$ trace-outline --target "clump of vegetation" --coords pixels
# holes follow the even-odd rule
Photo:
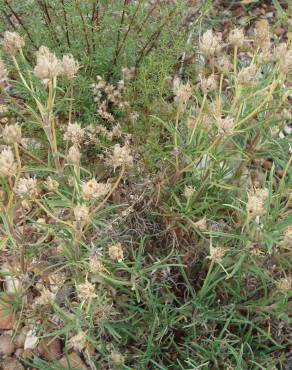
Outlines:
[[[265,18],[245,27],[233,26],[225,33],[210,25],[210,2],[126,1],[48,2],[3,2],[3,15],[15,30],[4,30],[0,61],[1,111],[0,189],[1,280],[0,303],[0,355],[5,369],[284,369],[287,363],[290,327],[289,315],[292,279],[291,272],[291,147],[289,143],[289,102],[291,91],[289,80],[292,70],[291,34],[283,32],[281,37],[275,37],[273,27]]]

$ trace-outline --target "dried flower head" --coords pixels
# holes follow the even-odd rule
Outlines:
[[[217,117],[216,120],[218,127],[218,133],[221,135],[231,135],[234,133],[235,123],[234,119],[231,117],[221,118],[223,117]]]
[[[211,28],[210,30],[206,31],[203,35],[200,42],[200,51],[206,55],[209,56],[213,56],[221,51],[223,46],[222,43],[222,36],[219,32],[219,34],[214,34]]]
[[[183,84],[179,78],[175,78],[173,82],[173,91],[175,95],[175,101],[181,103],[186,104],[190,98],[192,94],[192,88],[189,82],[188,82],[185,84]]]
[[[52,191],[58,188],[59,186],[59,182],[54,179],[53,179],[49,176],[48,175],[46,182],[45,180],[45,185],[48,189],[48,190]]]
[[[67,129],[64,135],[64,140],[71,141],[75,144],[79,144],[81,143],[83,139],[85,134],[85,131],[82,127],[81,129],[81,125],[75,122],[74,124],[69,123],[67,127]]]
[[[45,288],[43,288],[39,297],[35,298],[34,303],[36,305],[50,305],[54,302],[55,298],[55,293],[51,292],[49,289]]]
[[[226,249],[222,247],[216,246],[218,247],[212,247],[214,246],[210,245],[210,254],[207,258],[217,263],[221,263],[225,255],[226,251]]]
[[[3,47],[5,51],[9,54],[13,56],[21,49],[24,47],[25,43],[23,38],[16,32],[5,31],[3,37]]]
[[[121,262],[123,260],[124,256],[123,249],[121,243],[117,242],[119,243],[113,244],[115,245],[111,245],[108,247],[109,257],[113,260],[117,260],[115,261]]]
[[[87,182],[82,184],[82,194],[85,199],[96,199],[102,196],[104,196],[110,191],[111,187],[111,185],[107,183],[99,183],[94,179],[92,179]]]
[[[244,35],[244,33],[242,29],[234,28],[236,29],[231,30],[228,37],[229,42],[234,46],[241,47],[243,46],[245,40]]]
[[[220,55],[216,60],[217,63],[219,67],[223,72],[227,74],[228,73],[233,69],[233,66],[227,55],[222,54],[224,55]]]
[[[17,166],[15,160],[14,161],[14,156],[12,151],[11,148],[4,148],[0,154],[0,176],[2,177],[11,176],[15,175]]]
[[[90,272],[93,272],[91,273],[96,274],[105,271],[105,267],[101,260],[98,257],[94,256],[96,257],[91,257],[89,262]]]
[[[191,198],[196,191],[196,189],[194,187],[190,186],[185,186],[184,192],[184,196],[187,198]]]
[[[13,124],[15,125],[6,125],[2,132],[3,140],[6,144],[9,144],[20,143],[22,138],[21,135],[21,127],[17,124]]]
[[[2,59],[0,59],[0,86],[5,83],[8,79],[8,72]]]
[[[203,217],[203,218],[195,222],[194,225],[196,227],[200,230],[203,231],[208,231],[207,220],[206,222],[206,217]]]
[[[74,214],[76,221],[87,221],[89,218],[89,208],[87,206],[83,205],[78,205],[80,206],[76,206],[73,211],[74,211]]]
[[[123,165],[127,166],[131,166],[133,163],[133,157],[131,156],[129,147],[126,145],[122,147],[118,144],[117,143],[114,147],[113,153],[110,159],[110,162],[114,169],[118,168],[118,167]]]
[[[77,145],[75,144],[69,148],[67,158],[68,162],[73,164],[75,165],[79,165],[81,156],[81,154]]]
[[[136,69],[135,67],[131,67],[129,68],[126,66],[122,68],[122,70],[123,76],[126,81],[128,81],[134,78]]]
[[[264,204],[269,194],[268,189],[255,189],[253,192],[248,194],[248,200],[246,208],[248,213],[251,217],[256,217],[262,215],[265,211],[265,209]]]
[[[291,245],[292,245],[292,225],[289,225],[286,230],[284,236],[284,244]]]
[[[75,60],[71,54],[67,54],[63,56],[62,61],[62,74],[64,74],[66,78],[67,78],[70,80],[74,79],[79,69],[79,62]]]
[[[206,94],[211,91],[215,90],[217,86],[217,82],[214,74],[213,74],[208,77],[200,76],[201,84],[201,88],[204,94]]]
[[[76,351],[77,351],[81,352],[86,346],[86,335],[83,331],[79,331],[78,333],[69,339],[68,346]]]
[[[238,83],[245,86],[252,86],[256,85],[256,77],[257,69],[255,64],[251,64],[251,65],[247,67],[242,69],[238,74]]]
[[[279,67],[281,72],[287,74],[291,72],[292,70],[292,49],[289,49],[285,54],[279,61]]]
[[[96,296],[96,294],[95,285],[90,283],[91,282],[85,281],[87,282],[77,285],[77,291],[79,295],[82,299],[90,299]]]
[[[267,20],[261,20],[256,22],[255,27],[254,35],[255,35],[254,39],[255,45],[260,47],[263,49],[268,49],[270,46],[270,39],[271,37],[269,29],[269,24]]]
[[[124,356],[121,354],[117,352],[112,352],[110,356],[111,361],[116,365],[123,365],[125,361]]]
[[[45,85],[49,80],[53,79],[59,75],[61,73],[62,69],[61,63],[54,53],[51,53],[49,49],[45,46],[41,46],[38,51],[37,54],[37,63],[34,69],[34,74],[43,81]]]
[[[291,291],[292,287],[292,278],[290,275],[289,277],[283,278],[277,281],[277,288],[281,291],[285,293]]]
[[[30,198],[34,198],[38,195],[37,182],[36,178],[27,178],[21,177],[23,178],[20,178],[15,188],[13,189],[15,193],[19,196],[23,198],[25,197]]]

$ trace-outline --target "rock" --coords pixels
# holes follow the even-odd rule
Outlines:
[[[36,328],[32,329],[27,332],[24,344],[24,348],[25,350],[29,349],[33,349],[36,348],[38,341],[38,337],[36,335]]]
[[[20,362],[15,358],[13,358],[9,357],[4,360],[1,366],[3,367],[0,367],[4,370],[24,370],[24,368]]]
[[[40,343],[37,348],[37,353],[44,358],[49,361],[60,358],[62,354],[62,350],[61,341],[57,338],[47,337],[49,338],[44,338]]]
[[[3,330],[9,330],[13,328],[14,322],[13,318],[12,307],[8,304],[0,303],[0,329]]]
[[[15,346],[13,342],[12,341],[12,336],[7,334],[3,334],[5,335],[0,336],[0,355],[4,356],[2,357],[7,357],[11,355],[15,350]]]
[[[65,368],[69,369],[88,370],[88,367],[87,367],[79,356],[79,355],[74,352],[73,352],[66,356],[64,356],[59,360],[59,364]]]

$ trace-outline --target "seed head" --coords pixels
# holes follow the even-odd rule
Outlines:
[[[248,195],[247,210],[248,214],[252,217],[256,217],[261,215],[265,212],[265,208],[264,204],[269,194],[268,189],[256,189],[255,191],[249,194]]]
[[[67,129],[64,135],[64,140],[71,141],[75,144],[80,144],[83,140],[85,133],[84,129],[81,128],[80,124],[79,124],[75,122],[74,124],[69,123],[67,127]]]
[[[12,56],[14,56],[18,51],[24,47],[25,43],[23,38],[16,32],[5,31],[3,37],[3,47],[6,52]]]
[[[225,255],[226,251],[226,249],[222,247],[216,246],[218,247],[212,247],[214,246],[210,245],[210,254],[207,258],[217,263],[220,263],[223,259]]]
[[[284,235],[284,244],[291,245],[292,245],[292,225],[289,225]]]
[[[251,65],[247,67],[242,69],[238,74],[238,83],[241,85],[248,86],[252,86],[256,85],[255,78],[256,80],[256,77],[257,69],[255,64],[251,64]]]
[[[77,73],[79,69],[79,62],[75,60],[71,54],[67,54],[63,56],[62,63],[62,74],[64,74],[67,79],[71,80],[75,78]]]
[[[49,289],[45,288],[43,288],[41,292],[41,295],[34,300],[34,305],[50,305],[54,302],[55,298],[55,293],[51,292]]]
[[[223,117],[217,117],[218,132],[220,135],[224,135],[228,136],[233,134],[234,133],[235,123],[234,119],[231,117],[221,118]]]
[[[255,30],[254,34],[255,34],[254,40],[255,44],[263,49],[269,49],[270,45],[270,39],[269,24],[267,20],[259,20],[261,21],[257,21],[255,26]]]
[[[286,74],[287,74],[292,71],[292,49],[288,49],[283,58],[280,59],[279,64],[280,71]]]
[[[214,74],[213,74],[208,77],[207,78],[202,76],[200,76],[201,82],[201,88],[204,94],[206,94],[211,91],[215,90],[217,86],[217,82]]]
[[[203,218],[194,223],[195,227],[197,227],[199,230],[204,231],[208,231],[208,225],[207,227],[206,217],[203,217]]]
[[[277,288],[281,291],[285,293],[291,291],[292,287],[292,278],[291,276],[289,277],[283,278],[277,281]]]
[[[50,52],[50,51],[47,47],[43,46],[41,46],[38,51],[36,55],[37,55],[37,63],[34,69],[34,72],[37,77],[41,79],[44,84],[56,77],[61,73],[62,69],[61,63],[58,59],[55,54]]]
[[[233,66],[229,59],[226,55],[222,54],[224,55],[220,55],[216,60],[218,65],[222,70],[223,72],[228,73],[232,70]]]
[[[111,187],[110,184],[104,183],[99,183],[94,179],[92,179],[87,182],[83,184],[82,185],[82,194],[85,199],[96,199],[102,196],[104,196],[109,192]]]
[[[228,39],[231,45],[232,44],[233,46],[242,47],[243,45],[245,40],[244,35],[244,33],[242,29],[234,28],[236,29],[234,29],[230,31]]]
[[[186,104],[190,98],[192,94],[192,88],[189,82],[185,84],[184,84],[177,78],[175,78],[173,84],[173,91],[175,95],[175,101],[180,102],[184,104]]]
[[[49,176],[48,176],[46,181],[45,184],[48,189],[48,190],[52,191],[58,188],[59,186],[59,182],[54,179],[53,179]]]
[[[121,356],[123,355],[117,352],[112,352],[110,356],[111,361],[116,365],[123,365],[125,361],[124,356]]]
[[[118,144],[117,143],[114,147],[113,153],[110,159],[110,162],[114,168],[115,169],[123,165],[130,166],[133,164],[133,158],[130,154],[130,151],[128,146],[126,145],[122,147]]]
[[[185,186],[184,193],[184,195],[187,199],[192,197],[193,195],[196,191],[196,189],[194,187],[190,186]]]
[[[89,209],[88,207],[84,205],[79,205],[81,206],[76,206],[74,209],[74,214],[76,221],[87,221],[89,218]]]
[[[105,271],[105,267],[101,260],[97,257],[91,257],[89,263],[90,270],[93,274],[97,274],[97,273]]]
[[[79,165],[81,156],[81,154],[77,145],[75,144],[69,148],[67,158],[68,162],[77,165]]]
[[[115,261],[121,262],[123,260],[124,256],[123,249],[121,243],[117,243],[117,244],[111,245],[108,247],[109,257],[113,260],[117,260]]]
[[[20,143],[22,138],[21,135],[21,127],[17,124],[13,124],[15,125],[6,125],[4,129],[2,134],[3,138],[3,141],[7,144],[9,144]]]
[[[8,79],[8,72],[2,59],[0,59],[0,86],[4,84]]]
[[[15,175],[17,166],[15,160],[14,161],[14,156],[12,151],[11,148],[4,148],[0,154],[0,176],[3,177],[11,176]]]
[[[68,346],[76,351],[77,351],[81,352],[86,346],[86,335],[83,331],[79,331],[77,334],[69,339]]]
[[[79,295],[82,299],[90,299],[96,296],[95,286],[94,285],[87,281],[86,282],[81,284],[77,285],[77,291]]]
[[[26,197],[31,199],[36,197],[38,194],[37,184],[37,180],[34,178],[24,178],[24,177],[19,179],[18,183],[14,189],[13,189],[15,193],[19,196],[23,198]]]
[[[214,34],[212,30],[211,29],[207,31],[203,34],[203,35],[200,42],[200,51],[206,55],[209,56],[214,56],[215,54],[219,54],[222,49],[223,46],[221,42],[222,42],[222,35],[220,34]]]

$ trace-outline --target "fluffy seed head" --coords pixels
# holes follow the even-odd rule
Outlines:
[[[11,148],[4,148],[0,154],[0,176],[3,177],[11,176],[15,175],[17,166],[15,160],[14,161],[14,156],[12,151]]]
[[[269,194],[268,189],[255,189],[253,193],[248,194],[248,200],[246,208],[248,213],[251,217],[256,217],[261,215],[265,212],[265,208],[264,204]]]
[[[89,218],[89,208],[87,206],[83,205],[79,205],[74,208],[74,214],[76,221],[87,221]]]
[[[80,352],[85,348],[86,344],[86,335],[84,332],[80,331],[78,333],[69,339],[68,346],[76,351],[78,351]]]
[[[180,102],[184,104],[186,104],[190,98],[192,94],[192,88],[189,82],[185,84],[182,83],[179,78],[175,78],[173,82],[173,91],[175,95],[175,101]]]
[[[270,46],[270,37],[271,37],[269,29],[269,24],[267,20],[261,20],[256,22],[254,34],[255,34],[254,40],[255,44],[263,49],[268,49]]]
[[[71,80],[75,78],[77,73],[79,69],[79,62],[75,60],[71,54],[67,54],[63,56],[62,61],[62,73],[67,79]]]
[[[21,49],[24,47],[25,43],[23,38],[16,32],[5,31],[3,37],[3,47],[5,51],[9,54],[13,56]]]
[[[12,144],[21,142],[21,127],[17,124],[13,124],[15,125],[6,125],[2,133],[3,139],[3,141],[7,144]]]
[[[218,247],[212,247],[214,246],[210,245],[210,254],[207,258],[217,263],[220,263],[223,259],[225,255],[226,251],[226,249],[222,247],[216,246]]]
[[[197,190],[194,187],[190,186],[185,186],[184,192],[184,196],[187,198],[191,198],[195,192]]]
[[[234,29],[230,31],[228,39],[231,45],[232,44],[233,46],[242,47],[243,45],[245,40],[244,37],[244,33],[242,29],[234,28],[236,29]]]
[[[283,58],[280,59],[279,64],[280,71],[286,74],[287,74],[292,71],[292,49],[288,49]]]
[[[115,261],[121,262],[123,260],[124,256],[123,249],[121,243],[117,243],[113,245],[111,245],[108,247],[109,257],[113,260],[117,260]]]
[[[72,124],[70,123],[68,124],[67,129],[64,135],[64,140],[71,141],[75,144],[80,144],[83,140],[85,133],[84,129],[80,127],[82,126],[76,122]]]
[[[81,284],[77,285],[77,291],[79,295],[82,299],[90,299],[96,296],[95,287],[94,285],[87,281],[86,282]]]
[[[96,199],[107,194],[110,190],[111,187],[110,184],[104,183],[99,183],[94,179],[92,179],[87,182],[83,184],[82,185],[82,194],[85,199]]]
[[[217,85],[217,80],[216,82],[215,74],[214,76],[213,74],[208,77],[206,78],[207,77],[200,76],[201,82],[201,88],[204,94],[205,94],[216,89]]]
[[[49,289],[45,288],[43,288],[41,292],[41,295],[35,299],[34,304],[37,305],[51,305],[54,301],[55,297],[55,293],[51,292]]]
[[[81,154],[77,145],[75,144],[69,148],[67,158],[68,162],[73,164],[78,165],[80,162]]]
[[[37,63],[34,69],[34,73],[37,77],[41,79],[44,84],[56,77],[61,73],[62,69],[61,63],[58,59],[55,54],[50,52],[50,51],[47,47],[43,46],[41,46],[38,51],[36,55],[37,55]]]
[[[257,70],[256,65],[252,64],[251,65],[247,67],[242,69],[238,74],[238,82],[240,85],[249,86],[253,86],[257,83],[255,82]]]
[[[217,117],[218,133],[221,135],[227,135],[225,136],[231,135],[234,133],[235,123],[234,119],[231,117],[221,118],[223,117]]]
[[[120,365],[124,364],[125,360],[123,355],[117,352],[112,352],[110,356],[111,361],[116,365]]]
[[[2,59],[0,59],[0,86],[6,82],[8,78],[8,72]]]
[[[49,176],[48,175],[46,182],[45,180],[45,184],[48,189],[48,190],[52,191],[58,188],[59,186],[59,185],[58,181],[57,181],[53,179]]]
[[[292,225],[289,225],[285,232],[284,237],[284,243],[288,245],[292,245]]]
[[[277,281],[277,288],[281,291],[285,293],[291,291],[292,287],[292,277],[285,277],[287,278],[283,278]]]
[[[117,143],[114,147],[113,153],[110,159],[110,161],[115,170],[118,167],[123,165],[130,166],[133,164],[133,158],[130,154],[130,151],[128,146],[126,145],[122,147],[118,144]]]
[[[37,180],[34,178],[24,178],[24,177],[19,179],[18,183],[14,189],[13,189],[15,193],[19,196],[23,198],[25,197],[30,198],[35,198],[38,194],[37,184]]]
[[[95,274],[101,272],[105,271],[105,267],[101,260],[97,257],[91,257],[89,263],[90,271]]]
[[[200,51],[206,55],[209,56],[213,56],[216,54],[220,53],[223,47],[221,42],[222,40],[222,35],[220,34],[214,34],[212,30],[210,29],[203,34],[200,43]]]

